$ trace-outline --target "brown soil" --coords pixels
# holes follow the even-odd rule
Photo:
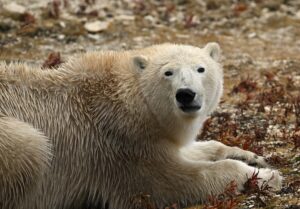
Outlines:
[[[16,0],[15,2],[21,5],[26,9],[25,13],[8,12],[4,7],[12,1],[8,0],[2,0],[0,4],[0,59],[8,62],[20,60],[46,67],[57,66],[71,55],[75,53],[93,50],[138,48],[156,43],[169,42],[184,43],[201,46],[210,41],[216,41],[220,44],[223,51],[222,63],[224,67],[225,81],[225,92],[219,108],[207,122],[203,133],[199,136],[200,140],[216,139],[230,145],[240,146],[266,156],[272,166],[280,170],[285,178],[282,190],[276,193],[258,195],[259,191],[232,198],[239,203],[235,206],[212,203],[198,208],[280,208],[289,209],[300,208],[300,88],[300,3],[296,0],[243,0],[239,1],[231,0],[216,0],[198,1],[187,0],[165,1],[151,0],[147,1],[139,0],[132,1],[128,0],[100,1],[95,0],[73,1],[64,0],[60,1]],[[99,19],[106,26],[97,32],[89,32],[83,25]]]

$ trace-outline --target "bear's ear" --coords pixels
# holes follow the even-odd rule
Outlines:
[[[207,43],[205,47],[204,48],[204,49],[208,54],[210,57],[216,61],[218,61],[220,57],[221,51],[219,44],[215,42],[209,42],[211,43]]]
[[[148,64],[148,58],[144,56],[140,55],[133,57],[133,63],[135,67],[136,67],[139,72],[143,71],[147,66]]]

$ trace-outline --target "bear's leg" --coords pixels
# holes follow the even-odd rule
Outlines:
[[[30,125],[13,118],[0,116],[0,121],[0,208],[4,208],[8,209],[13,208],[18,208],[18,204],[22,204],[23,200],[33,191],[50,160],[50,148],[46,137]]]
[[[237,147],[233,147],[227,146],[219,142],[212,140],[211,141],[195,142],[194,143],[183,148],[182,149],[181,151],[183,155],[184,156],[189,159],[199,161],[199,160],[210,161],[215,161],[225,159],[234,159],[241,160],[249,164],[250,165],[254,165],[260,167],[268,167],[268,165],[264,159],[263,157],[259,156],[252,152],[241,149]]]
[[[151,195],[160,208],[164,207],[166,203],[170,204],[178,202],[184,205],[193,205],[207,200],[210,195],[217,195],[224,192],[225,188],[234,180],[237,185],[238,191],[243,191],[245,182],[253,175],[258,172],[258,182],[260,186],[265,181],[269,182],[269,186],[276,190],[280,189],[282,178],[277,171],[266,168],[258,169],[250,166],[238,160],[227,159],[214,162],[200,162],[185,160],[181,160],[177,159],[177,163],[173,163],[163,169],[160,167],[154,168],[151,172],[153,181],[152,182],[153,190]]]

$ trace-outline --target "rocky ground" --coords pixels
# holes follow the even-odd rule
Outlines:
[[[300,0],[294,0],[194,0],[160,0],[78,0],[74,1],[64,0],[47,1],[29,0],[0,0],[0,59],[8,62],[20,60],[46,67],[54,67],[67,59],[69,55],[90,50],[138,48],[156,43],[169,42],[183,43],[202,46],[209,41],[219,41],[223,51],[222,61],[225,75],[225,91],[220,107],[206,123],[204,132],[199,135],[199,139],[215,139],[230,145],[236,145],[266,156],[270,164],[281,171],[285,179],[283,189],[276,193],[270,193],[268,188],[255,188],[255,175],[248,183],[249,192],[236,196],[225,190],[223,196],[212,197],[209,204],[200,206],[198,208],[222,209],[239,208],[273,208],[300,209],[300,48]]]

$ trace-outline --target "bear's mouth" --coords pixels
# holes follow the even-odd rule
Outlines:
[[[199,105],[182,105],[179,107],[183,112],[188,113],[192,113],[197,111],[202,107]]]

